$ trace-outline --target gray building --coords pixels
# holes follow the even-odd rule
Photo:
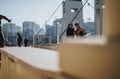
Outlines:
[[[46,25],[46,35],[51,36],[52,40],[52,43],[57,43],[57,26],[51,25]]]
[[[42,46],[45,45],[50,45],[51,43],[51,36],[49,35],[35,35],[34,40],[34,44],[33,45],[37,47],[41,46],[42,44]]]
[[[83,27],[87,33],[87,34],[94,35],[95,35],[95,33],[94,22],[85,22],[84,25],[84,27]]]
[[[16,45],[17,44],[16,41],[16,37],[18,32],[21,33],[21,27],[19,26],[14,25],[16,24],[10,23],[5,23],[5,25],[4,23],[2,28],[3,30],[3,34],[5,42],[5,43],[9,44],[8,43],[11,45]]]
[[[58,38],[56,40],[58,44],[60,40],[60,37],[63,31],[62,32],[63,24],[63,19],[61,18],[59,19],[57,19],[53,21],[53,26],[56,26],[56,36],[57,34],[56,38]]]
[[[57,19],[53,21],[53,25],[46,25],[46,35],[47,35],[51,36],[52,40],[52,43],[56,43],[59,42],[59,36],[61,35],[62,31],[62,27],[63,19],[59,18],[61,19]]]
[[[74,20],[73,19],[82,7],[83,5],[83,4],[82,0],[67,0],[63,1],[63,26],[62,31],[64,31],[67,27],[68,24],[72,22],[73,24],[75,23],[79,23],[82,27],[83,25],[83,10],[80,11],[80,12]],[[67,35],[65,34],[65,32],[63,36]],[[73,20],[74,21],[72,21],[72,20]]]
[[[40,28],[39,25],[34,22],[28,21],[24,22],[23,23],[23,39],[26,38],[29,40],[29,44],[27,45],[32,45],[33,43],[33,38],[35,35],[36,33],[37,35],[37,31],[38,32]]]
[[[103,7],[104,3],[103,0],[95,0],[95,31],[97,35],[102,35],[103,33]]]

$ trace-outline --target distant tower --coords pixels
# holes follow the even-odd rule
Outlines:
[[[82,0],[66,0],[64,1],[63,2],[63,26],[62,30],[64,31],[67,26],[72,20],[78,12],[82,7],[83,5]],[[81,11],[72,23],[74,24],[75,23],[79,23],[82,27],[83,23],[83,10],[81,10]],[[65,32],[64,35],[65,37]]]
[[[103,4],[103,0],[95,0],[95,27],[96,35],[102,35],[103,33],[103,10],[102,6]]]

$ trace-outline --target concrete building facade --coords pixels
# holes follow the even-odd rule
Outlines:
[[[82,8],[83,4],[82,0],[65,0],[65,1],[63,1],[63,28],[62,29],[63,32],[67,28],[67,25],[72,22],[74,24],[74,23],[79,23],[82,26],[83,25],[83,10],[81,10],[77,17],[74,20],[73,19],[79,11]],[[65,36],[65,33],[64,33],[64,36]],[[72,20],[73,20],[73,21]]]

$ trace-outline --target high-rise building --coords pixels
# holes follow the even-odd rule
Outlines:
[[[23,23],[23,38],[27,37],[25,38],[29,39],[29,45],[32,45],[33,43],[33,39],[34,35],[38,32],[40,28],[39,25],[34,22],[28,21],[24,22]]]
[[[16,32],[22,33],[22,29],[21,26],[16,26],[17,31]]]
[[[66,31],[64,30],[66,29],[68,24],[72,22],[74,24],[75,23],[79,23],[82,27],[83,25],[83,10],[81,8],[83,7],[83,3],[82,0],[66,0],[64,1],[63,2],[63,26],[62,31]],[[77,16],[75,15],[78,14]],[[79,11],[79,15],[78,13]],[[76,16],[76,17],[75,18],[75,16]],[[64,34],[65,36],[65,33]]]
[[[52,43],[56,43],[57,41],[57,26],[51,25],[46,25],[46,35],[51,36],[52,40]]]
[[[62,27],[63,19],[59,18],[61,19],[57,19],[53,21],[53,25],[46,25],[46,35],[48,35],[52,37],[52,43],[57,43],[59,40],[59,36],[61,35],[62,31]]]
[[[84,24],[84,28],[87,34],[94,35],[95,35],[95,33],[94,22],[85,22]]]
[[[16,45],[16,40],[17,32],[21,33],[21,27],[19,26],[14,25],[16,24],[10,23],[5,23],[5,25],[4,23],[2,28],[3,30],[3,34],[5,42],[6,43],[11,43],[11,45]]]
[[[64,19],[60,18],[53,21],[53,26],[56,26],[56,36],[55,34],[56,38],[56,42],[59,43],[61,34],[62,34],[62,30],[63,26],[62,27],[63,23],[63,20]]]
[[[62,27],[63,21],[63,20],[64,19],[60,18],[53,21],[53,26],[57,26],[57,32],[59,35],[57,36],[60,36],[62,32],[62,29],[63,25]]]
[[[95,31],[97,35],[102,35],[103,33],[103,3],[104,5],[103,0],[95,0]]]

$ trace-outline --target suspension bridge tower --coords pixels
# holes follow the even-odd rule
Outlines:
[[[74,24],[74,23],[79,23],[82,26],[83,25],[83,10],[81,9],[83,5],[82,0],[65,0],[65,1],[63,1],[63,27],[62,27],[62,30],[64,31],[66,27],[67,28],[67,26],[69,23],[73,23]],[[79,14],[77,15],[77,17],[75,17],[76,15],[79,12]],[[66,34],[65,32],[63,36],[65,36]],[[81,10],[81,11],[80,10]],[[80,12],[79,11],[80,11]],[[73,19],[74,19],[74,20]],[[73,21],[72,20],[73,20]]]

